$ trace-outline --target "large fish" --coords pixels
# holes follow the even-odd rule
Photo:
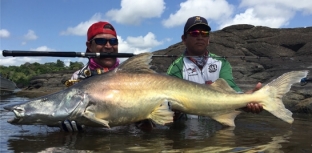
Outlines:
[[[252,94],[237,94],[223,79],[219,79],[211,85],[203,85],[177,78],[156,73],[150,69],[151,53],[144,53],[130,58],[113,71],[100,75],[89,78],[62,91],[49,95],[34,99],[19,105],[5,107],[5,109],[13,111],[15,115],[14,119],[8,120],[9,123],[19,125],[35,125],[37,124],[55,126],[59,124],[59,122],[67,119],[74,120],[79,124],[96,127],[102,126],[109,127],[124,125],[146,119],[150,119],[156,123],[164,125],[173,121],[173,114],[172,109],[181,111],[185,113],[204,116],[208,116],[225,125],[230,126],[235,126],[234,119],[241,112],[236,109],[244,107],[250,102],[256,102],[262,104],[264,109],[281,119],[289,123],[293,123],[292,113],[285,108],[281,99],[284,94],[290,90],[292,84],[298,82],[307,76],[308,71],[295,71],[286,73],[271,82]],[[169,109],[168,102],[171,104]]]

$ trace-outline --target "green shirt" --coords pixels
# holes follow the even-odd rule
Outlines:
[[[230,64],[226,59],[211,53],[209,53],[209,58],[216,60],[221,63],[221,67],[219,73],[219,78],[223,78],[234,90],[238,92],[242,92],[240,88],[238,87],[234,81],[234,79],[232,73],[232,68]],[[176,77],[183,79],[183,73],[184,65],[183,56],[181,56],[172,63],[168,69],[167,72],[168,75]]]

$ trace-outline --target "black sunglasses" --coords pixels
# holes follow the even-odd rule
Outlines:
[[[93,40],[94,40],[94,42],[98,45],[106,45],[108,41],[110,45],[118,45],[118,39],[116,38],[112,38],[108,39],[104,38],[93,38],[95,39],[90,40],[90,44],[92,41]]]

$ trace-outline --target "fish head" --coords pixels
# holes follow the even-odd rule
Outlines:
[[[13,112],[15,116],[13,119],[9,119],[7,122],[12,124],[19,125],[46,125],[57,126],[59,123],[59,121],[63,121],[67,119],[74,113],[76,108],[84,102],[86,95],[78,90],[69,90],[37,98],[32,100],[17,104],[13,105],[9,105],[3,108]]]

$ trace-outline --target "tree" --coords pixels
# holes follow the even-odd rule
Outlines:
[[[85,65],[81,62],[76,62],[78,61],[74,62],[70,62],[69,69],[72,70],[76,70],[80,69]]]
[[[2,75],[2,77],[7,78],[11,80],[17,84],[26,86],[29,85],[30,79],[35,76],[42,74],[51,73],[59,71],[68,70],[78,70],[80,69],[85,65],[81,62],[70,62],[70,66],[66,67],[63,61],[57,59],[56,63],[53,62],[41,64],[36,62],[34,63],[28,63],[28,62],[19,66],[8,66],[8,67],[0,65],[0,72]]]
[[[56,63],[56,67],[64,68],[65,66],[64,62],[58,59]]]

